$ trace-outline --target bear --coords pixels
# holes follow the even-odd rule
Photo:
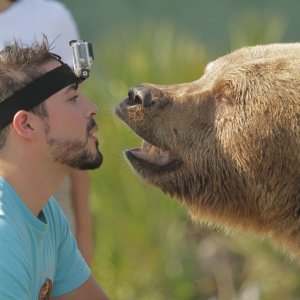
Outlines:
[[[133,169],[144,181],[157,187],[170,196],[178,198],[187,208],[194,221],[214,225],[230,231],[245,231],[260,239],[269,238],[273,245],[294,258],[299,258],[300,254],[300,43],[278,43],[266,45],[260,45],[241,48],[208,63],[201,77],[193,82],[171,85],[162,85],[145,83],[134,86],[130,89],[126,98],[116,105],[115,114],[132,129],[142,140],[141,147],[126,150],[125,155]]]

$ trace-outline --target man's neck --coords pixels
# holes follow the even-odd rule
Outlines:
[[[38,168],[32,167],[30,162],[24,162],[20,164],[20,162],[12,163],[6,161],[4,162],[0,160],[0,175],[12,186],[19,196],[24,203],[33,214],[37,216],[49,199],[58,189],[62,183],[66,173],[60,172],[55,172],[46,168]]]
[[[8,0],[0,0],[0,13],[8,9],[13,3],[12,1]]]

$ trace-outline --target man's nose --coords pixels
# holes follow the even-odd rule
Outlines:
[[[84,101],[84,109],[85,113],[87,116],[88,117],[97,115],[99,111],[98,106],[93,102],[86,98],[87,97],[82,96]]]

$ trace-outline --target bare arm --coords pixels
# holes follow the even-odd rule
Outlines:
[[[89,191],[90,187],[89,182],[89,175],[87,171],[74,170],[71,174],[71,192],[72,202],[74,209],[75,218],[76,224],[76,232],[74,233],[80,250],[88,265],[91,265],[92,261],[93,252],[92,231],[92,221],[91,214],[89,208]]]
[[[105,294],[104,292],[91,275],[89,279],[78,288],[69,293],[59,297],[53,298],[51,299],[60,300],[80,300],[84,299],[93,300],[107,300],[109,299]]]

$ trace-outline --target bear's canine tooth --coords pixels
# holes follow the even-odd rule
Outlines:
[[[149,155],[153,155],[157,154],[157,153],[159,150],[160,149],[155,146],[152,146],[150,150],[149,151]]]

